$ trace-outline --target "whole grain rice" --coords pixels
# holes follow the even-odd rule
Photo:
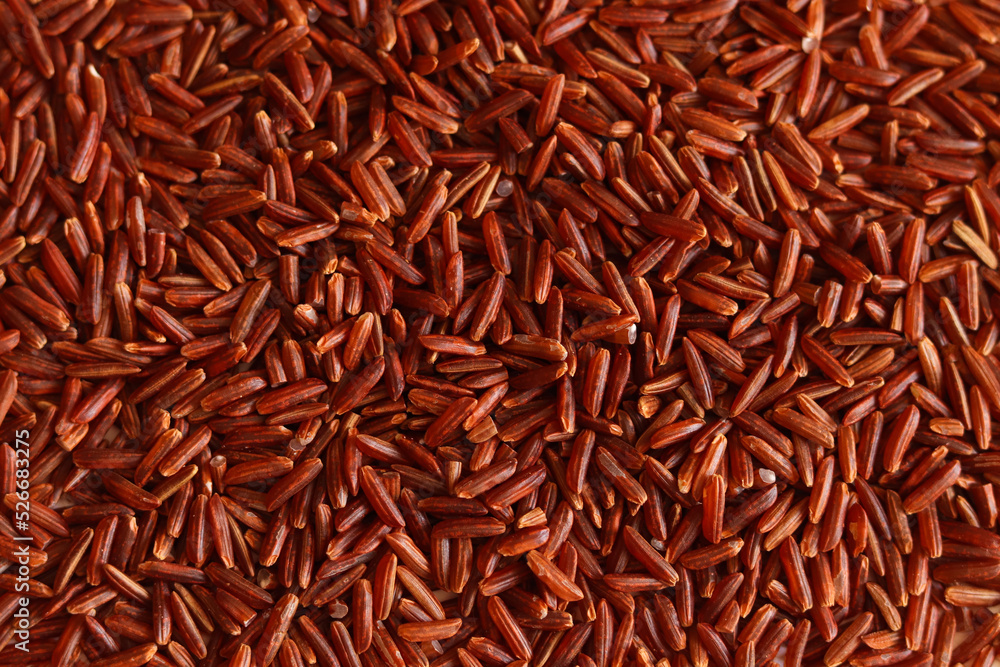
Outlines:
[[[994,412],[1000,410],[998,339],[1000,224],[1000,11],[994,2],[675,1],[549,2],[298,0],[221,2],[6,1],[0,5],[0,618],[0,664],[129,666],[412,665],[435,667],[679,665],[729,667],[993,664],[1000,635],[1000,566]],[[17,645],[19,596],[30,597],[30,647]]]

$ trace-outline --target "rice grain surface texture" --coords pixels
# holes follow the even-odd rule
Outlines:
[[[1000,1],[975,0],[0,0],[0,667],[144,667],[993,667],[1000,644],[1000,509],[1000,169]]]

